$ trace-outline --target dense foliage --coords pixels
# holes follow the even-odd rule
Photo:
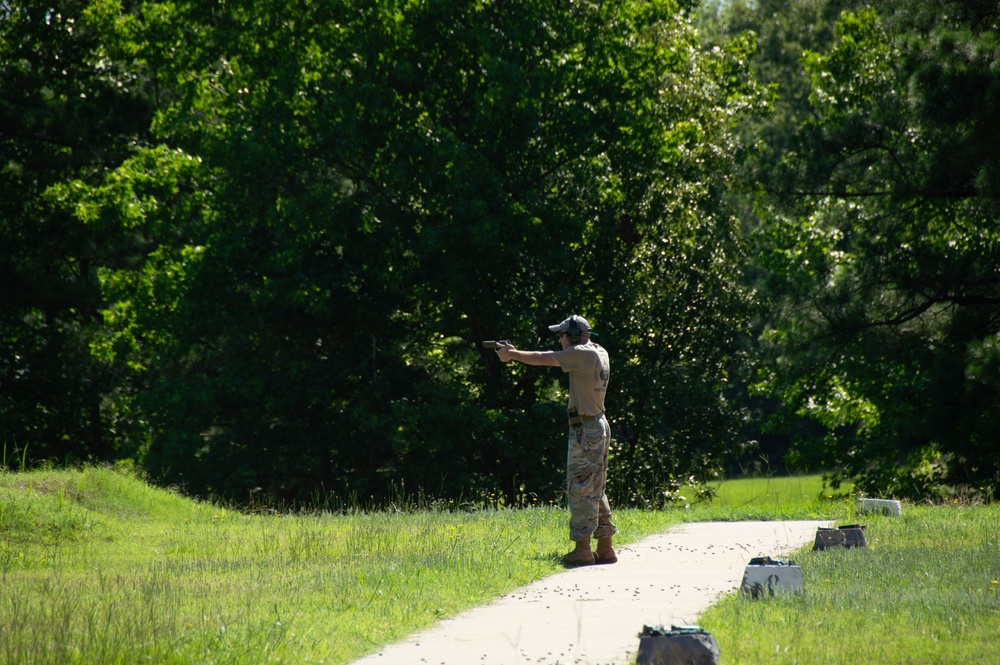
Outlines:
[[[132,260],[141,249],[135,246],[136,237],[86,224],[47,199],[50,189],[73,181],[98,183],[146,141],[153,110],[144,96],[118,84],[115,68],[100,57],[107,35],[75,20],[82,6],[67,15],[38,3],[23,6],[0,2],[0,431],[8,455],[27,446],[33,458],[105,459],[116,454],[115,426],[103,403],[124,384],[116,369],[91,353],[90,343],[102,334],[104,298],[96,275],[99,268]]]
[[[750,295],[738,287],[740,247],[731,218],[716,197],[737,144],[730,130],[736,118],[758,103],[745,63],[753,42],[742,37],[715,51],[701,48],[687,12],[672,1],[599,3],[491,2],[482,0],[317,2],[98,2],[60,2],[43,9],[11,4],[2,27],[3,113],[18,117],[33,104],[40,119],[4,136],[4,189],[17,193],[3,218],[5,238],[25,239],[5,252],[6,278],[23,297],[4,305],[4,335],[16,354],[4,360],[6,445],[29,446],[29,458],[135,456],[154,477],[200,494],[313,501],[327,494],[376,496],[397,488],[451,497],[495,491],[508,501],[553,496],[562,483],[564,380],[556,371],[501,366],[477,341],[507,336],[523,347],[553,348],[545,326],[574,311],[590,317],[616,361],[611,398],[620,498],[654,501],[670,477],[711,473],[740,442],[741,409],[719,397],[746,365],[740,344]],[[31,272],[62,280],[73,296],[49,305],[52,290]],[[29,160],[42,148],[55,154],[45,171]],[[39,130],[68,132],[58,150]],[[48,418],[24,419],[23,408],[36,405]],[[64,125],[59,114],[80,118],[80,127]]]
[[[509,503],[554,498],[562,484],[565,378],[552,369],[501,365],[477,341],[509,337],[521,348],[555,348],[545,326],[575,311],[590,318],[612,356],[613,493],[615,501],[656,505],[689,476],[702,480],[746,453],[765,419],[772,437],[792,437],[785,462],[861,479],[866,490],[915,495],[1000,484],[993,434],[1000,405],[999,71],[996,3],[952,0],[859,3],[851,0],[730,1],[704,5],[679,0],[621,0],[609,3],[484,0],[220,0],[0,2],[0,418],[6,462],[133,458],[155,478],[201,496],[307,502],[415,491],[455,499],[495,495]]]
[[[760,287],[770,306],[762,337],[759,390],[782,398],[774,426],[798,433],[791,460],[836,469],[837,475],[859,478],[865,490],[917,497],[993,487],[1000,483],[1000,462],[995,455],[1000,394],[1000,237],[997,226],[1000,208],[1000,12],[996,3],[946,0],[936,2],[850,3],[800,2],[781,12],[800,21],[776,24],[766,19],[777,5],[734,11],[734,25],[762,29],[761,43],[789,43],[788,34],[798,34],[799,58],[788,59],[762,50],[761,75],[789,92],[763,133],[769,146],[755,165],[761,186],[754,198],[753,224],[759,253]],[[833,28],[798,31],[803,24]],[[838,7],[833,25],[829,7]]]

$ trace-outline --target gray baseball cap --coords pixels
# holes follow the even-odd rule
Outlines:
[[[588,321],[584,318],[575,314],[557,324],[548,326],[549,330],[556,333],[565,333],[572,327],[577,327],[582,334],[591,334],[591,327]]]

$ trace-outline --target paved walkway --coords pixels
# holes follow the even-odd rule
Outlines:
[[[639,642],[638,635],[644,625],[663,626],[696,622],[699,614],[720,597],[737,589],[751,557],[786,555],[814,541],[817,528],[832,523],[813,521],[687,523],[618,550],[619,563],[570,569],[517,590],[488,605],[472,609],[358,661],[354,665],[621,665],[634,662]]]

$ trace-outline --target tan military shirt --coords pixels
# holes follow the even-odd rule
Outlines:
[[[604,348],[592,342],[586,342],[554,353],[562,370],[570,375],[569,411],[575,409],[582,415],[598,415],[604,412],[604,400],[610,376],[610,364],[608,354]]]

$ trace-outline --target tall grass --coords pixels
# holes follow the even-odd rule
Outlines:
[[[708,484],[715,494],[713,501],[692,504],[686,519],[697,521],[717,520],[722,521],[770,520],[783,519],[832,519],[850,514],[855,499],[851,486],[843,486],[837,491],[830,489],[820,475],[774,476],[750,477],[715,482]]]
[[[345,663],[414,631],[560,569],[558,559],[569,546],[565,511],[550,507],[520,510],[488,509],[465,511],[403,509],[315,515],[241,514],[153,488],[131,476],[99,467],[73,471],[50,471],[0,475],[0,663]],[[626,542],[669,527],[680,515],[623,510],[615,515]]]
[[[459,511],[400,503],[392,510],[368,511],[359,507],[344,514],[241,514],[152,487],[132,475],[90,466],[80,470],[0,473],[0,663],[153,663],[172,664],[345,663],[447,617],[561,569],[558,559],[568,546],[565,510],[553,507],[511,510],[487,506]],[[869,549],[796,554],[806,578],[806,594],[758,601],[732,596],[707,611],[700,621],[721,642],[723,663],[927,663],[990,662],[1000,645],[1000,555],[997,538],[1000,510],[995,507],[906,507],[902,518],[857,516],[851,493],[832,494],[819,477],[769,478],[721,482],[715,502],[669,511],[615,511],[623,545],[684,520],[814,518],[867,523]]]
[[[708,609],[699,622],[719,640],[723,663],[822,664],[1000,663],[1000,506],[906,506],[902,517],[853,516],[867,527],[868,548],[802,552],[794,557],[805,577],[805,592],[760,601],[734,595]]]

